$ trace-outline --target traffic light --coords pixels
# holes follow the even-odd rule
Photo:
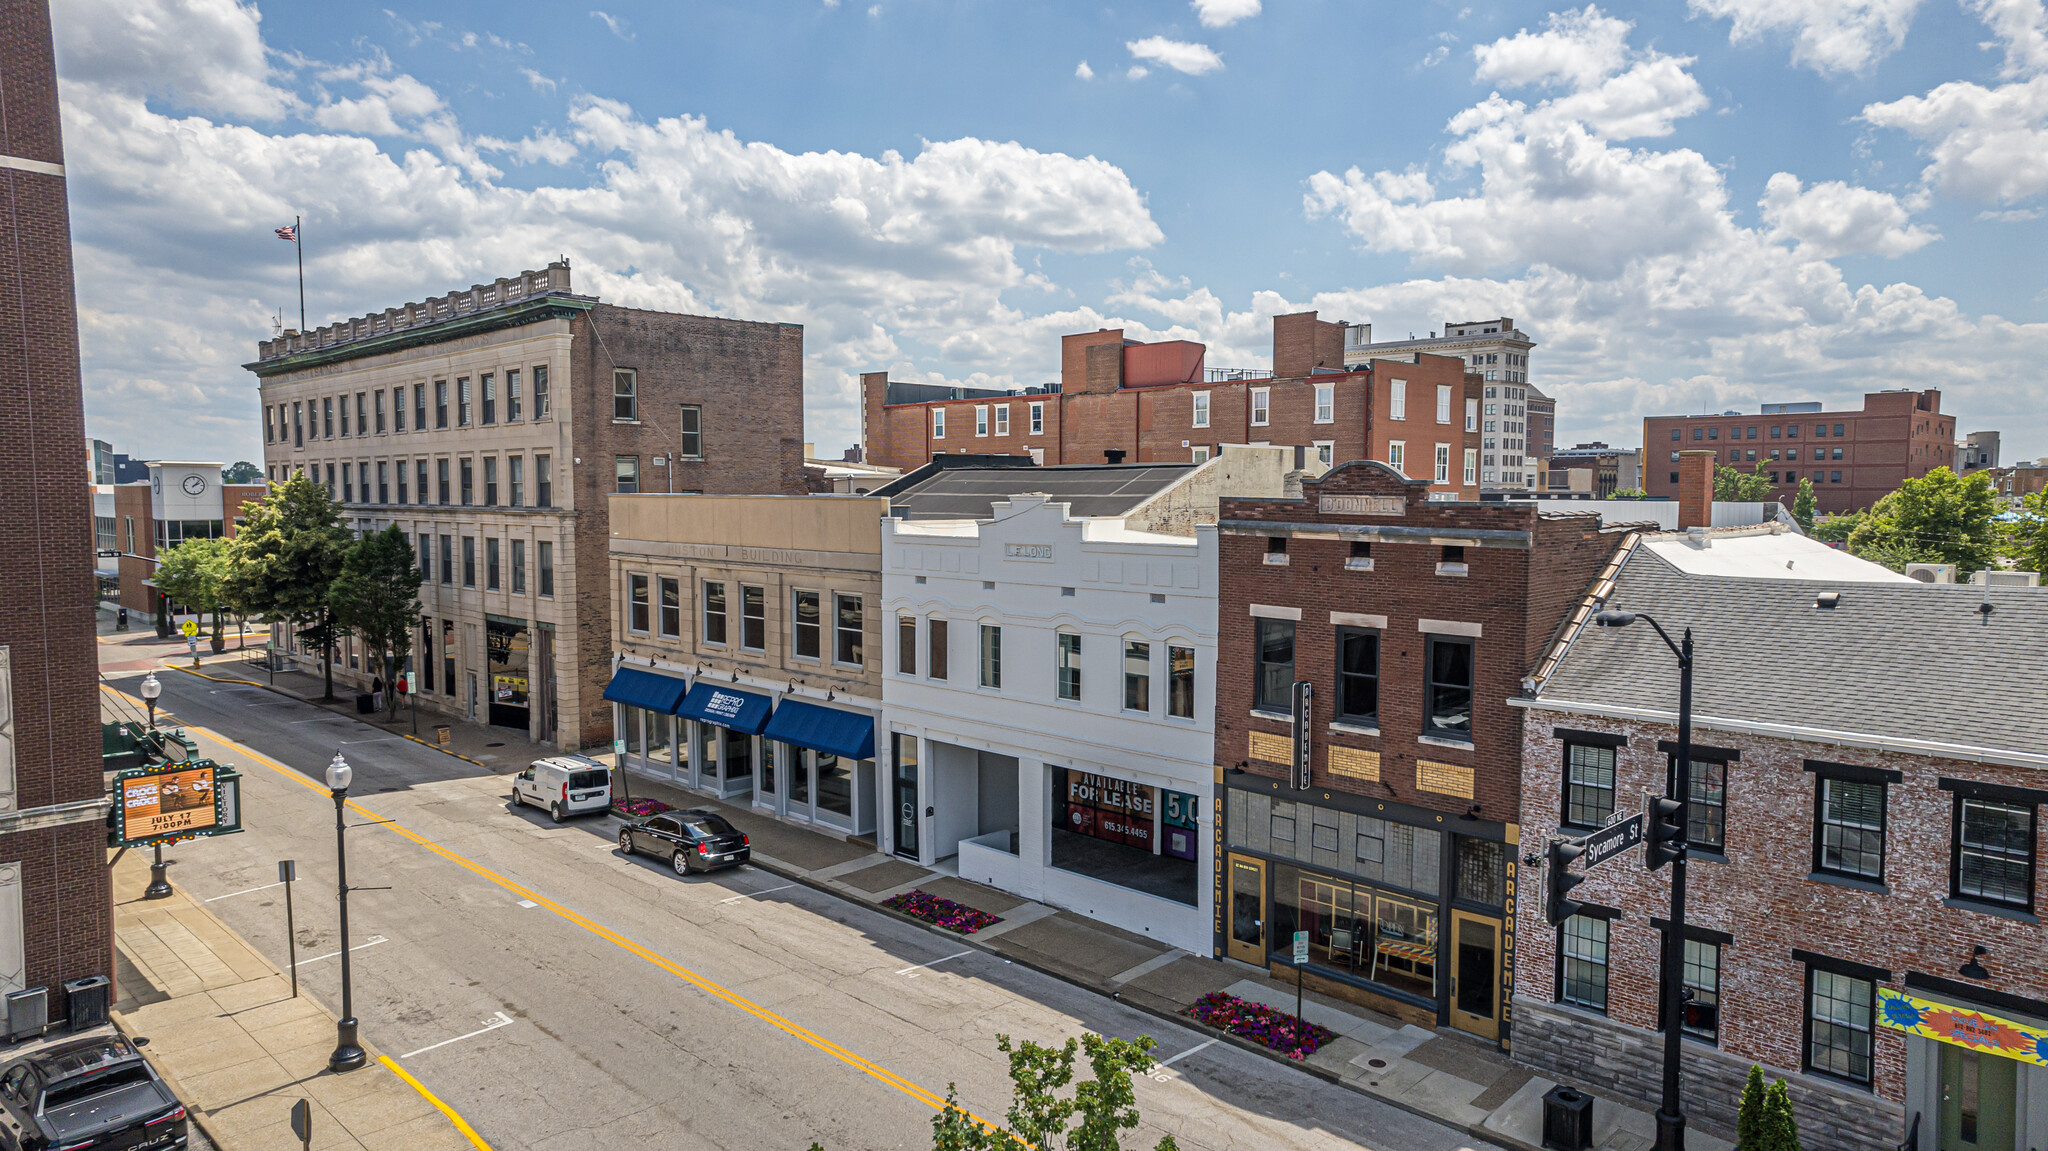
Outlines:
[[[1685,805],[1679,801],[1668,798],[1658,798],[1651,801],[1649,824],[1645,838],[1646,868],[1656,870],[1684,855],[1686,846]]]
[[[1569,865],[1586,852],[1584,846],[1565,840],[1554,840],[1546,847],[1547,919],[1553,925],[1559,925],[1579,912],[1585,904],[1566,897],[1570,889],[1584,881],[1584,876],[1570,873]]]

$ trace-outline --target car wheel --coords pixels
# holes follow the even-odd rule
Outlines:
[[[523,795],[515,788],[512,798],[512,802],[515,808],[519,808],[524,806],[524,802]]]
[[[622,854],[629,856],[633,855],[632,838],[630,830],[622,829],[619,834],[618,841],[619,848]]]
[[[567,811],[558,803],[551,807],[550,814],[552,821],[556,823],[561,823],[565,821],[567,817]]]
[[[689,872],[689,854],[682,850],[676,850],[671,859],[672,870],[678,875],[687,876]]]

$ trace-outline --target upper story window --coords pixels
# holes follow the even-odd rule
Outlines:
[[[615,473],[616,483],[615,490],[620,493],[630,494],[638,492],[638,466],[639,460],[637,455],[620,455],[615,458]]]
[[[999,404],[994,406],[994,434],[998,436],[1006,436],[1010,434],[1010,409],[1008,404]]]
[[[1261,710],[1288,712],[1292,709],[1292,685],[1294,681],[1295,641],[1295,620],[1259,618],[1255,620],[1255,662],[1254,707]]]
[[[1335,709],[1337,721],[1366,727],[1378,727],[1380,634],[1374,630],[1339,626],[1336,630],[1336,661],[1339,682]]]
[[[470,457],[462,457],[458,464],[460,505],[465,506],[472,506],[474,498],[474,463]]]
[[[1567,919],[1559,928],[1558,1001],[1604,1013],[1608,1008],[1608,959],[1609,925],[1607,919],[1581,914]]]
[[[546,454],[537,454],[535,458],[536,506],[542,508],[553,507],[552,493],[551,456]]]
[[[1687,841],[1691,846],[1719,852],[1726,848],[1726,805],[1727,763],[1725,759],[1705,757],[1696,746],[1688,771],[1690,787],[1687,809],[1688,820]],[[1667,794],[1671,792],[1676,770],[1676,757],[1674,752],[1668,757]]]
[[[680,638],[680,580],[664,576],[659,583],[659,620],[660,634],[667,637]]]
[[[1956,789],[1951,847],[1953,897],[2028,911],[2033,909],[2036,804],[2030,797],[1980,785],[1959,784]]]
[[[1167,650],[1168,696],[1167,714],[1173,718],[1193,719],[1195,712],[1195,690],[1196,686],[1195,665],[1196,654],[1194,648],[1169,644]]]
[[[1390,381],[1388,418],[1396,420],[1406,420],[1406,380],[1395,379]]]
[[[636,372],[631,369],[614,369],[614,419],[620,421],[631,421],[638,419],[637,404],[637,381]]]
[[[274,416],[273,411],[268,404],[264,405],[264,413],[265,443],[274,442]]]
[[[798,658],[821,659],[821,593],[810,590],[794,590],[792,594],[792,654]]]
[[[927,676],[934,680],[946,680],[948,676],[948,621],[942,618],[933,618],[926,624],[928,653]]]
[[[347,439],[350,435],[350,403],[348,394],[343,394],[340,398],[340,436]]]
[[[1002,681],[1002,630],[999,626],[983,624],[980,628],[979,661],[979,683],[981,687],[1000,690]]]
[[[467,377],[459,377],[456,382],[457,402],[457,427],[470,427],[473,423],[473,400],[471,380]]]
[[[1405,476],[1405,441],[1395,440],[1388,443],[1388,464],[1396,471]]]
[[[435,426],[436,430],[448,428],[449,407],[448,383],[444,380],[434,382]]]
[[[917,669],[917,652],[918,640],[917,617],[909,615],[900,615],[898,619],[898,651],[897,670],[899,674],[915,676]]]
[[[1583,743],[1567,738],[1564,747],[1563,822],[1568,825],[1597,828],[1604,826],[1612,819],[1616,804],[1616,773],[1617,747],[1603,743]]]
[[[1452,388],[1448,385],[1438,385],[1436,389],[1436,421],[1440,424],[1450,424],[1452,420]]]
[[[295,400],[292,405],[292,422],[294,447],[302,447],[304,441],[303,424],[301,416],[301,403]]]
[[[989,433],[989,405],[974,405],[975,435],[979,437],[986,437]]]
[[[726,588],[724,582],[706,581],[701,584],[703,601],[702,616],[702,638],[705,643],[722,645],[727,642],[727,611]]]
[[[698,405],[682,405],[680,411],[680,436],[677,458],[689,460],[700,460],[704,458],[702,427],[702,408]]]
[[[1426,725],[1429,733],[1469,741],[1472,733],[1472,721],[1474,644],[1468,637],[1428,636],[1426,699]]]
[[[1863,1084],[1872,1082],[1874,981],[1847,972],[1809,965],[1807,974],[1806,1005],[1807,1044],[1805,1069]]]
[[[324,431],[323,438],[334,438],[335,434],[334,419],[334,401],[332,397],[325,397],[322,402],[322,409],[323,415],[322,424]]]
[[[1270,419],[1270,388],[1259,387],[1251,389],[1251,411],[1250,422],[1252,426],[1268,426]]]
[[[858,595],[836,594],[835,599],[835,663],[857,667],[863,664],[864,631],[862,598]]]
[[[932,439],[945,439],[946,430],[946,409],[942,407],[935,407],[931,409],[932,423]]]
[[[485,373],[480,378],[481,402],[481,424],[492,425],[496,423],[497,400],[496,391],[496,377],[494,373]]]
[[[1029,430],[1031,435],[1040,435],[1044,433],[1044,402],[1031,402],[1029,406]]]
[[[1206,428],[1210,426],[1210,403],[1211,393],[1204,391],[1192,392],[1191,426],[1195,428]]]
[[[644,633],[650,628],[649,580],[647,576],[639,574],[628,574],[629,604],[628,627],[630,631]]]
[[[1334,385],[1320,384],[1315,386],[1315,402],[1314,423],[1334,423]]]
[[[522,372],[515,368],[506,370],[505,375],[506,405],[506,422],[518,422],[522,417],[523,396],[522,391]]]
[[[537,365],[532,368],[534,406],[533,419],[538,420],[548,418],[550,414],[549,373],[546,365]]]
[[[1124,709],[1142,712],[1150,712],[1151,646],[1147,641],[1127,640],[1124,646]]]
[[[386,433],[386,396],[383,390],[379,389],[374,395],[374,403],[375,415],[374,426],[376,434],[382,435]]]
[[[1435,444],[1434,475],[1434,483],[1445,484],[1450,482],[1451,464],[1451,449],[1449,444]]]
[[[1475,399],[1467,399],[1465,407],[1465,430],[1470,432],[1479,430],[1479,401]]]
[[[1078,701],[1081,696],[1081,638],[1078,634],[1061,632],[1056,634],[1056,697],[1061,700]]]
[[[1818,873],[1881,883],[1884,876],[1888,784],[1899,780],[1899,773],[1808,762],[1808,770],[1816,773],[1813,871]]]
[[[741,585],[741,629],[740,646],[744,649],[754,651],[765,651],[765,590],[762,586]]]

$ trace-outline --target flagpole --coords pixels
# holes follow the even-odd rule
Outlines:
[[[306,332],[306,319],[303,264],[302,218],[295,215],[294,236],[295,251],[297,256],[299,284],[299,299],[301,311],[301,333]]]

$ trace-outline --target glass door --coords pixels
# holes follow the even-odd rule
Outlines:
[[[1941,1094],[1940,1151],[2016,1151],[2017,1062],[1949,1043],[1940,1043]]]
[[[894,845],[896,855],[915,860],[920,856],[919,831],[918,765],[914,762],[906,763],[900,761],[895,764],[893,777]]]
[[[1227,954],[1232,958],[1263,967],[1267,965],[1265,889],[1265,866],[1264,861],[1233,855],[1229,857],[1230,873],[1230,931],[1227,942]]]
[[[1500,920],[1454,911],[1452,915],[1453,942],[1451,996],[1449,1023],[1460,1031],[1490,1039],[1498,1039],[1498,1001],[1501,978],[1500,961]]]

